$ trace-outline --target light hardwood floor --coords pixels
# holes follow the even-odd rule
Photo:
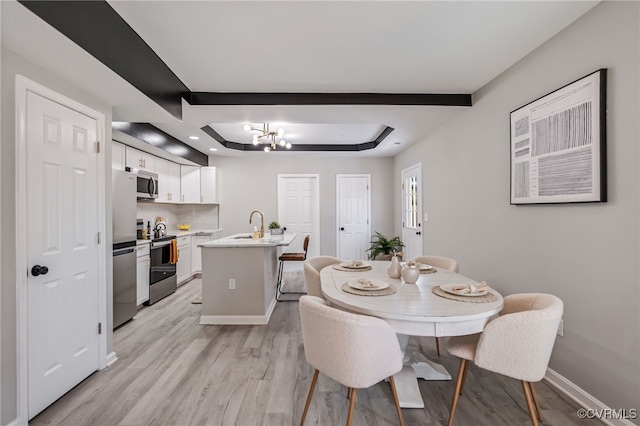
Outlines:
[[[31,425],[279,425],[298,425],[314,370],[305,361],[299,321],[298,303],[278,303],[268,326],[198,326],[200,305],[191,303],[200,293],[200,280],[194,280],[179,288],[175,294],[150,307],[143,308],[133,320],[114,332],[114,348],[119,359],[114,365],[92,375],[31,421]],[[526,425],[530,422],[519,382],[470,366],[464,393],[459,402],[454,423],[459,426],[474,425]],[[321,374],[307,419],[306,425],[345,425],[348,405],[346,389]],[[424,409],[402,409],[406,425],[445,425],[455,381],[421,381],[420,388],[427,405]],[[382,382],[366,390],[358,390],[354,425],[394,425],[398,423],[388,383]],[[545,425],[554,426],[602,424],[592,420],[579,420],[576,415],[577,407],[543,382],[536,385]],[[411,346],[436,359],[433,338],[411,338]],[[444,351],[439,359],[455,376],[459,362]]]

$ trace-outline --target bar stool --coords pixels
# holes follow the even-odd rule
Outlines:
[[[297,299],[280,299],[280,295],[285,294],[306,294],[306,292],[284,292],[281,290],[282,286],[283,270],[284,262],[290,261],[294,261],[303,262],[306,260],[309,242],[309,235],[306,235],[303,244],[303,248],[304,252],[283,252],[279,258],[279,266],[277,279],[276,296],[276,301],[297,301]]]

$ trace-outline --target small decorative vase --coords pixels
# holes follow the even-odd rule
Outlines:
[[[391,263],[387,270],[389,278],[396,278],[396,279],[401,277],[401,266],[398,257],[394,255],[391,259]]]
[[[419,278],[420,276],[420,271],[418,267],[414,265],[415,266],[406,266],[402,268],[401,273],[402,279],[407,283],[411,284],[415,284]]]

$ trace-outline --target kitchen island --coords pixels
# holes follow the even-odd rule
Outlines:
[[[275,294],[278,265],[279,248],[290,244],[297,237],[296,233],[285,233],[281,235],[265,234],[262,238],[252,239],[250,234],[237,234],[201,244],[202,254],[202,302],[200,324],[235,324],[258,325],[267,324],[276,303]]]

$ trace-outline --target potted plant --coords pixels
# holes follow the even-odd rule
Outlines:
[[[270,222],[268,226],[271,235],[281,235],[283,234],[283,230],[280,225],[279,222],[274,220],[275,221]]]
[[[384,260],[390,260],[392,255],[395,253],[401,254],[401,250],[404,245],[398,236],[391,238],[385,236],[378,232],[374,232],[376,234],[372,237],[370,249],[365,250],[369,252],[369,260],[381,259]]]

